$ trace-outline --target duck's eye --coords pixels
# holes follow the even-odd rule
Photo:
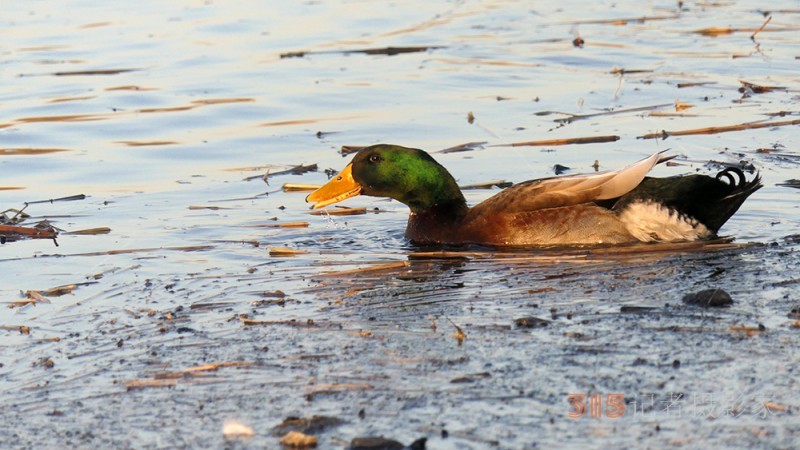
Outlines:
[[[374,154],[369,157],[369,161],[372,163],[378,163],[382,160],[381,156],[377,154]]]

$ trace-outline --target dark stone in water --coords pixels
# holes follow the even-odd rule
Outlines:
[[[397,441],[380,437],[357,437],[352,440],[349,449],[352,450],[401,450],[405,448],[403,444]]]
[[[305,434],[318,434],[328,429],[339,425],[345,423],[345,421],[335,417],[315,415],[309,418],[303,418],[291,416],[287,418],[280,424],[273,428],[273,434],[277,436],[286,434],[287,432],[296,431]]]
[[[514,320],[515,325],[520,328],[537,328],[546,326],[550,323],[548,320],[530,316],[528,317],[523,317],[515,319]]]
[[[686,304],[703,307],[722,307],[729,306],[734,303],[731,297],[726,291],[720,289],[710,289],[685,295],[682,300]]]
[[[412,450],[426,450],[427,437],[423,437],[416,440],[409,445],[409,449]]]

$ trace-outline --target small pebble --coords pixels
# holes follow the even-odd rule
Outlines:
[[[722,307],[732,305],[733,301],[730,295],[725,291],[721,289],[708,289],[695,293],[687,294],[681,300],[686,304],[703,307]]]
[[[550,321],[532,316],[528,316],[515,319],[514,320],[515,325],[520,328],[536,328],[543,327],[549,325]]]
[[[380,437],[357,437],[352,440],[350,445],[349,450],[401,450],[405,448],[403,444],[397,441]]]

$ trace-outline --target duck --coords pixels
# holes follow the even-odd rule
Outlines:
[[[594,173],[556,176],[516,183],[470,208],[453,176],[428,153],[420,149],[387,144],[379,144],[362,148],[340,173],[305,198],[314,210],[360,195],[391,198],[407,205],[410,210],[405,237],[414,244],[514,246],[541,246],[604,245],[705,240],[716,238],[719,230],[749,196],[762,187],[760,173],[749,179],[739,168],[727,167],[714,176],[695,174],[656,178],[646,176],[655,165],[669,159],[659,152],[621,169]]]

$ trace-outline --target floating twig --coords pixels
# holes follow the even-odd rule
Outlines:
[[[400,54],[423,52],[430,50],[445,48],[442,46],[422,46],[394,47],[389,47],[373,48],[349,50],[333,50],[311,51],[300,51],[288,52],[280,54],[280,59],[291,58],[301,58],[308,55],[327,54],[351,54],[360,53],[370,55],[381,55],[392,56]]]
[[[109,234],[112,230],[108,227],[98,227],[96,228],[86,229],[67,232],[63,232],[64,235],[94,235]]]
[[[309,214],[314,215],[326,215],[336,216],[357,215],[361,215],[366,214],[367,211],[365,207],[357,208],[337,207],[332,209],[316,210],[311,211]]]
[[[310,319],[304,321],[292,320],[256,320],[243,317],[240,317],[240,322],[244,325],[248,326],[261,325],[285,325],[297,327],[311,327],[315,326],[314,320]]]
[[[309,222],[302,222],[298,221],[296,222],[292,222],[270,223],[255,225],[246,225],[242,227],[249,228],[304,228],[309,226]]]
[[[340,150],[339,152],[342,156],[346,156],[350,154],[356,153],[366,147],[364,146],[351,146],[343,145]]]
[[[143,69],[131,68],[133,69],[106,69],[88,70],[68,71],[64,71],[54,72],[50,75],[57,76],[101,76],[114,75],[136,71]]]
[[[298,192],[313,191],[321,187],[321,185],[308,184],[288,183],[284,183],[281,189],[285,192]]]
[[[304,174],[308,172],[317,171],[317,164],[313,164],[307,165],[299,164],[288,169],[275,172],[268,171],[264,174],[251,176],[244,178],[243,181],[251,181],[257,179],[262,179],[267,183],[268,178],[274,176],[290,174],[296,175],[300,175]]]
[[[292,256],[311,253],[305,250],[294,249],[283,247],[271,247],[268,251],[269,255],[276,257],[283,257]]]
[[[753,93],[758,94],[767,93],[778,90],[786,91],[788,89],[783,86],[772,86],[758,85],[741,80],[738,81],[743,85],[738,89],[738,92],[743,93]]]
[[[614,135],[609,135],[605,136],[598,136],[545,140],[521,142],[506,144],[495,144],[490,147],[504,147],[509,146],[513,147],[524,146],[552,146],[578,144],[600,143],[607,142],[613,142],[619,140],[621,137]]]
[[[456,333],[454,333],[454,337],[456,337],[459,346],[461,346],[466,338],[467,336],[464,332],[461,327],[455,324],[449,317],[445,317],[455,328],[456,329]]]
[[[772,16],[770,14],[762,24],[750,37],[751,40],[755,42],[755,38],[757,34],[761,32],[771,20]]]
[[[53,227],[45,222],[43,222],[33,227],[27,227],[15,225],[4,225],[0,224],[0,242],[4,242],[7,240],[16,240],[21,238],[38,239],[55,239],[58,235],[58,231]]]
[[[459,186],[460,190],[485,189],[490,189],[493,187],[497,187],[503,189],[512,186],[513,182],[502,180],[495,180],[495,181]]]
[[[661,104],[649,106],[635,107],[612,110],[595,113],[579,115],[575,115],[566,113],[558,113],[561,114],[566,114],[570,117],[555,119],[554,122],[566,124],[579,120],[581,120],[603,116],[621,114],[626,113],[648,111],[656,109],[665,108],[674,106],[674,103],[664,103],[666,104]],[[537,115],[544,115],[554,113],[549,111],[547,112],[537,113]]]
[[[52,203],[60,201],[69,201],[84,200],[87,196],[83,194],[79,194],[75,195],[64,197],[53,199],[25,202],[26,205],[34,204],[47,203]]]
[[[484,141],[478,142],[471,142],[450,147],[440,150],[433,152],[434,153],[452,153],[470,151],[478,149],[481,149],[488,143]]]
[[[407,268],[410,264],[406,261],[400,261],[386,264],[382,264],[369,267],[364,267],[352,270],[334,271],[324,272],[319,275],[324,276],[336,276],[351,275],[368,274],[385,271],[393,271],[397,269]]]
[[[676,87],[680,88],[683,88],[708,85],[715,84],[716,84],[716,82],[710,81],[707,81],[703,82],[691,82],[677,83]]]
[[[637,139],[653,139],[660,138],[665,139],[671,136],[693,135],[704,134],[714,134],[752,129],[768,128],[775,127],[794,125],[800,124],[800,119],[795,120],[774,122],[751,122],[734,125],[714,127],[708,127],[695,129],[672,131],[663,130],[657,133],[650,133],[637,137]]]
[[[630,23],[643,23],[648,21],[667,20],[671,20],[679,18],[679,15],[675,14],[676,15],[656,16],[644,16],[628,18],[608,19],[577,20],[573,21],[561,22],[565,24],[579,25],[584,24],[599,24],[622,25],[626,25]]]

